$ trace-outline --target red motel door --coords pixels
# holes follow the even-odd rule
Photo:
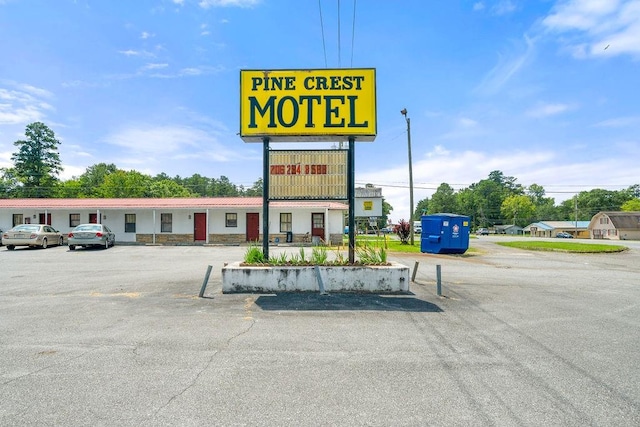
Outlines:
[[[49,213],[46,214],[46,219],[44,213],[40,213],[39,216],[39,224],[42,224],[51,225],[51,214]]]
[[[206,213],[194,213],[194,241],[206,241],[207,230],[206,229]]]
[[[259,213],[246,213],[246,240],[250,242],[259,240],[260,227],[259,222]]]
[[[324,213],[312,213],[312,236],[317,236],[324,240],[325,237],[325,220]]]

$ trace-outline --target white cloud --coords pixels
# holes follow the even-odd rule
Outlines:
[[[524,45],[521,44],[515,47],[516,53],[502,54],[500,55],[496,66],[485,75],[481,83],[475,90],[480,93],[488,94],[492,94],[501,90],[503,86],[507,84],[524,66],[528,64],[535,53],[535,44],[533,39],[526,35],[523,37]]]
[[[47,90],[35,87],[27,84],[5,81],[4,84],[15,89],[9,89],[0,87],[0,125],[14,125],[25,124],[36,121],[42,121],[46,115],[45,112],[54,110],[54,108],[42,98],[52,98],[53,94]]]
[[[147,39],[155,36],[155,35],[145,31],[143,31],[140,36],[141,39]]]
[[[559,34],[563,36],[561,40],[566,50],[576,57],[581,58],[607,55],[612,56],[626,54],[636,56],[640,55],[640,0],[565,0],[557,4],[550,15],[543,20],[542,24],[549,32]]]
[[[221,66],[199,66],[195,67],[186,67],[181,69],[176,72],[156,73],[148,75],[149,77],[160,78],[170,78],[193,77],[214,74],[222,71],[225,69]]]
[[[473,10],[476,11],[482,10],[485,9],[485,5],[484,3],[480,1],[481,2],[476,2],[473,6]]]
[[[141,127],[137,126],[128,127],[104,138],[104,142],[124,148],[128,152],[137,154],[141,159],[157,158],[155,159],[168,158],[178,159],[189,158],[200,158],[207,157],[219,160],[227,160],[235,157],[234,152],[225,148],[219,143],[217,135],[221,132],[205,124],[206,129],[187,125],[146,125]]]
[[[156,56],[152,53],[147,51],[141,50],[143,51],[130,49],[128,50],[122,50],[117,52],[126,56],[133,56],[150,57],[154,57]]]
[[[565,104],[542,104],[533,108],[526,113],[527,116],[535,118],[541,118],[555,115],[560,114],[568,110],[569,106]]]
[[[172,0],[174,4],[176,4],[182,6],[184,5],[184,0]]]
[[[492,12],[498,15],[505,15],[514,12],[516,9],[516,7],[511,0],[501,0],[492,8]]]
[[[596,127],[603,127],[620,128],[625,127],[636,126],[636,127],[640,125],[640,116],[629,116],[627,117],[622,117],[614,118],[602,121],[595,124]]]
[[[256,5],[260,3],[260,0],[201,0],[199,4],[200,7],[206,9],[210,7],[251,7]]]
[[[150,63],[143,66],[141,70],[152,70],[163,69],[167,67],[168,67],[169,64],[165,63]]]
[[[463,117],[459,119],[458,122],[460,126],[465,128],[469,128],[477,126],[478,122],[475,120],[469,118]]]

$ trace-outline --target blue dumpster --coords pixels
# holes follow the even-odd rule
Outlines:
[[[426,215],[421,217],[422,228],[421,239],[421,253],[450,254],[460,254],[465,253],[469,246],[470,226],[470,218],[467,216],[445,213],[440,214]]]

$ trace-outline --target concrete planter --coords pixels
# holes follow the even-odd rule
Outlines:
[[[271,293],[294,292],[320,292],[320,284],[317,275],[318,271],[326,292],[381,293],[407,293],[409,289],[409,267],[396,263],[392,263],[388,266],[321,266],[317,268],[313,266],[240,266],[240,261],[223,267],[222,271],[223,293]]]

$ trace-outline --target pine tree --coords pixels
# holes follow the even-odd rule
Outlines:
[[[19,150],[12,154],[11,160],[15,163],[13,170],[21,186],[17,191],[19,197],[31,198],[36,197],[51,197],[54,187],[57,183],[59,173],[63,170],[58,151],[60,141],[56,139],[53,131],[43,123],[35,122],[28,125],[25,132],[26,140],[15,140],[14,144]]]

